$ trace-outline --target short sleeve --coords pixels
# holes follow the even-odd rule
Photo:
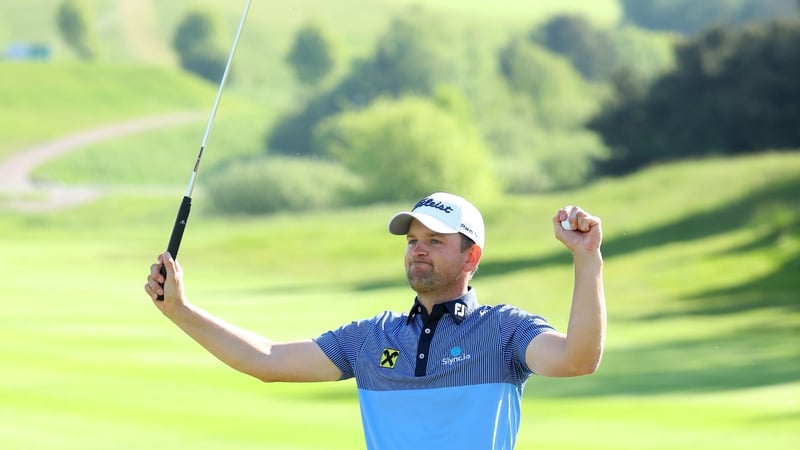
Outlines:
[[[353,322],[342,326],[337,329],[326,332],[314,339],[323,352],[342,372],[342,380],[354,377],[354,368],[356,357],[366,338],[367,332],[370,328],[374,320],[362,320]]]
[[[512,357],[515,364],[519,365],[529,372],[526,362],[526,351],[528,346],[533,339],[541,333],[555,329],[544,317],[532,314],[516,307],[506,305],[502,307],[501,332],[504,335],[503,342],[507,343],[506,353]]]

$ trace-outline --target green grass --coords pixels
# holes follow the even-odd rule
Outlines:
[[[67,63],[59,64],[0,62],[0,71],[7,80],[18,80],[13,83],[0,83],[0,131],[0,157],[4,157],[27,145],[129,118],[180,111],[209,111],[216,92],[214,87],[196,78],[170,70],[154,67]]]
[[[597,375],[575,379],[532,378],[526,389],[519,449],[541,446],[571,449],[704,449],[795,448],[799,438],[800,360],[797,289],[800,252],[800,152],[665,165],[619,180],[607,180],[578,191],[539,196],[509,197],[484,207],[489,234],[486,255],[474,284],[485,303],[511,302],[548,317],[559,329],[566,327],[571,281],[569,258],[552,237],[551,216],[559,206],[571,201],[586,206],[604,218],[609,330],[605,359]],[[363,447],[354,383],[265,385],[226,368],[165,320],[141,291],[150,262],[166,242],[179,198],[142,192],[113,196],[80,208],[59,213],[25,214],[4,211],[0,218],[0,308],[0,354],[5,368],[0,374],[0,440],[5,448],[63,449],[169,447],[202,448],[354,449]],[[401,273],[402,242],[385,232],[385,221],[401,204],[333,212],[232,219],[212,215],[200,191],[180,254],[192,300],[226,319],[276,339],[305,338],[385,308],[404,310],[412,299]]]
[[[609,331],[604,361],[597,374],[573,380],[534,378],[527,384],[518,448],[609,449],[795,449],[800,441],[800,313],[797,293],[800,286],[800,152],[666,164],[625,178],[604,180],[579,190],[536,196],[506,197],[482,206],[489,231],[486,254],[475,282],[483,303],[509,302],[545,316],[561,329],[566,328],[572,274],[569,257],[552,236],[551,215],[566,203],[583,205],[604,219]],[[160,315],[141,290],[150,264],[165,244],[206,123],[199,123],[94,145],[37,169],[37,178],[113,186],[108,195],[97,202],[61,212],[24,214],[5,207],[6,194],[0,195],[0,399],[0,448],[11,449],[195,448],[200,449],[343,449],[364,448],[354,382],[263,385],[220,364]],[[223,99],[204,162],[180,256],[192,300],[228,320],[280,340],[308,337],[384,309],[405,310],[412,298],[401,273],[402,240],[385,232],[386,219],[402,205],[267,217],[222,218],[211,213],[201,174],[233,156],[259,152],[267,124],[293,103],[296,93],[283,58],[294,30],[308,18],[317,17],[341,39],[351,59],[367,53],[394,13],[416,2],[409,0],[310,1],[298,3],[254,2],[235,62],[235,80]],[[101,62],[86,66],[76,64],[58,39],[51,19],[59,1],[41,0],[34,7],[15,1],[0,4],[0,42],[28,40],[52,43],[56,53],[51,64],[0,63],[5,82],[0,87],[0,158],[28,144],[132,117],[187,110],[208,114],[216,87],[174,72],[168,60],[171,32],[190,3],[223,9],[231,34],[243,6],[237,2],[141,2],[145,16],[125,16],[117,0],[95,1],[105,53]],[[425,5],[466,26],[480,26],[482,42],[493,45],[556,11],[587,11],[595,21],[610,24],[619,18],[618,1],[597,2],[502,0],[487,3],[429,0]]]
[[[20,2],[3,2],[0,6],[0,47],[15,42],[36,42],[52,46],[52,62],[29,64],[0,62],[0,70],[5,80],[26,80],[0,84],[0,158],[31,142],[33,138],[44,139],[88,126],[128,117],[184,108],[210,110],[209,95],[201,90],[214,88],[197,80],[161,72],[158,68],[174,69],[175,64],[171,41],[178,24],[190,8],[201,6],[219,14],[225,27],[221,34],[226,51],[232,40],[244,3],[183,0],[164,2],[137,0],[106,0],[92,2],[101,51],[98,64],[61,66],[76,59],[62,41],[56,28],[57,0],[39,0],[34,8]],[[312,0],[303,3],[253,2],[237,51],[230,89],[256,101],[265,113],[272,115],[291,107],[298,91],[285,60],[295,32],[308,20],[315,19],[328,28],[344,52],[339,75],[347,70],[351,61],[372,52],[375,38],[383,33],[394,15],[419,1],[349,0],[338,2]],[[500,45],[513,33],[522,32],[554,13],[580,11],[600,23],[611,24],[620,18],[619,4],[613,0],[594,1],[590,8],[580,1],[548,1],[507,0],[489,3],[471,2],[466,5],[447,0],[425,1],[426,8],[441,14],[453,25],[465,27],[485,45]],[[138,64],[147,66],[122,71],[112,66]],[[133,15],[122,5],[139,4]],[[257,125],[262,130],[266,123]]]
[[[453,0],[429,0],[423,3],[416,0],[345,0],[333,3],[322,0],[309,0],[301,3],[271,2],[253,2],[248,15],[246,32],[242,36],[242,51],[248,54],[260,54],[262,58],[242,62],[249,68],[266,68],[276,57],[288,49],[294,31],[308,19],[316,19],[328,27],[353,56],[369,50],[371,40],[385,29],[393,15],[412,6],[423,4],[429,10],[445,14],[450,21],[470,25],[478,25],[480,30],[495,38],[530,26],[556,13],[579,12],[602,24],[614,24],[621,18],[621,8],[616,0],[597,0],[588,5],[578,0],[502,0],[491,2],[460,2]],[[163,63],[177,25],[189,9],[200,6],[221,15],[228,35],[233,35],[245,2],[217,2],[206,0],[174,0],[166,3],[149,0],[104,0],[92,2],[96,31],[101,41],[102,58],[114,61],[137,61],[149,63]],[[55,22],[59,2],[55,0],[37,0],[37,10],[18,2],[5,2],[0,7],[0,44],[19,41],[46,42],[56,48],[55,58],[67,58],[71,56],[61,40]],[[136,15],[125,15],[125,1],[135,1],[141,5]],[[149,51],[141,52],[142,40],[149,46]]]
[[[207,125],[207,116],[191,124],[165,128],[88,145],[76,151],[42,164],[34,169],[33,177],[38,180],[54,180],[67,183],[115,185],[184,185],[188,180]],[[213,124],[202,160],[201,172],[206,172],[218,165],[241,156],[263,153],[263,143],[267,124],[272,118],[270,112],[231,98],[226,97]],[[213,97],[209,97],[209,111]]]
[[[98,62],[88,65],[78,64],[59,38],[55,22],[59,1],[39,1],[35,10],[8,1],[0,6],[0,44],[23,41],[46,43],[53,48],[52,62],[25,63],[0,61],[0,71],[5,79],[17,81],[0,85],[0,159],[37,142],[129,118],[185,110],[210,111],[215,85],[175,72],[171,42],[175,28],[188,9],[199,5],[220,13],[226,28],[221,35],[233,35],[241,13],[241,4],[202,1],[142,2],[107,0],[92,2],[102,52]],[[353,0],[333,3],[315,0],[301,4],[259,3],[252,5],[237,52],[232,77],[221,105],[205,169],[228,157],[261,152],[264,136],[274,118],[294,107],[299,91],[284,60],[295,31],[308,19],[316,19],[329,29],[342,47],[344,58],[337,74],[346,72],[349,62],[370,52],[377,36],[384,33],[392,17],[417,1]],[[127,184],[133,182],[162,183],[195,154],[205,125],[199,124],[100,144],[37,169],[36,179],[85,183],[87,176],[100,183]],[[485,46],[500,46],[514,33],[521,32],[557,12],[582,12],[601,24],[613,24],[620,18],[618,2],[607,0],[594,2],[590,8],[579,2],[505,0],[488,4],[477,2],[456,6],[452,0],[426,1],[426,8],[445,16],[449,24],[464,27]]]

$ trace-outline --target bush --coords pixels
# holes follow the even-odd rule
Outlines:
[[[285,211],[301,211],[339,206],[350,202],[353,197],[353,193],[359,191],[361,183],[359,179],[340,165],[331,162],[283,157],[262,157],[257,159],[238,161],[217,172],[211,174],[206,183],[212,204],[220,212],[238,214],[261,214]]]
[[[314,131],[316,145],[325,153],[334,157],[351,170],[362,175],[364,182],[363,201],[377,201],[414,200],[435,191],[451,191],[470,198],[487,198],[497,193],[497,187],[490,163],[488,150],[477,128],[461,113],[455,114],[428,100],[418,97],[408,97],[400,100],[379,99],[367,108],[338,115],[325,120]]]
[[[552,131],[540,130],[530,130],[530,138],[524,151],[510,152],[496,158],[499,176],[506,182],[508,192],[524,194],[573,188],[584,184],[593,178],[596,162],[607,157],[608,151],[603,145],[599,137],[591,132],[574,130]]]

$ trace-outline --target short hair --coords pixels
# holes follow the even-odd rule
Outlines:
[[[461,237],[461,251],[462,253],[470,249],[474,245],[478,245],[472,239],[465,235],[461,233],[459,233]],[[477,264],[470,274],[470,279],[474,276],[478,269]]]
[[[463,252],[467,250],[476,244],[472,239],[465,235],[461,233],[458,234],[461,236],[461,251]]]

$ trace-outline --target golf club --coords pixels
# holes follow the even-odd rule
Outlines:
[[[200,162],[206,147],[209,136],[220,101],[223,90],[228,77],[232,61],[239,39],[251,2],[251,0],[247,0],[234,39],[224,70],[206,128],[200,146],[199,152],[184,196],[180,205],[168,244],[167,249],[173,258],[177,258],[178,252],[187,222],[191,207],[192,195],[198,174]],[[161,270],[161,274],[166,278],[166,269],[162,263]],[[159,295],[157,300],[163,300],[163,295]]]

